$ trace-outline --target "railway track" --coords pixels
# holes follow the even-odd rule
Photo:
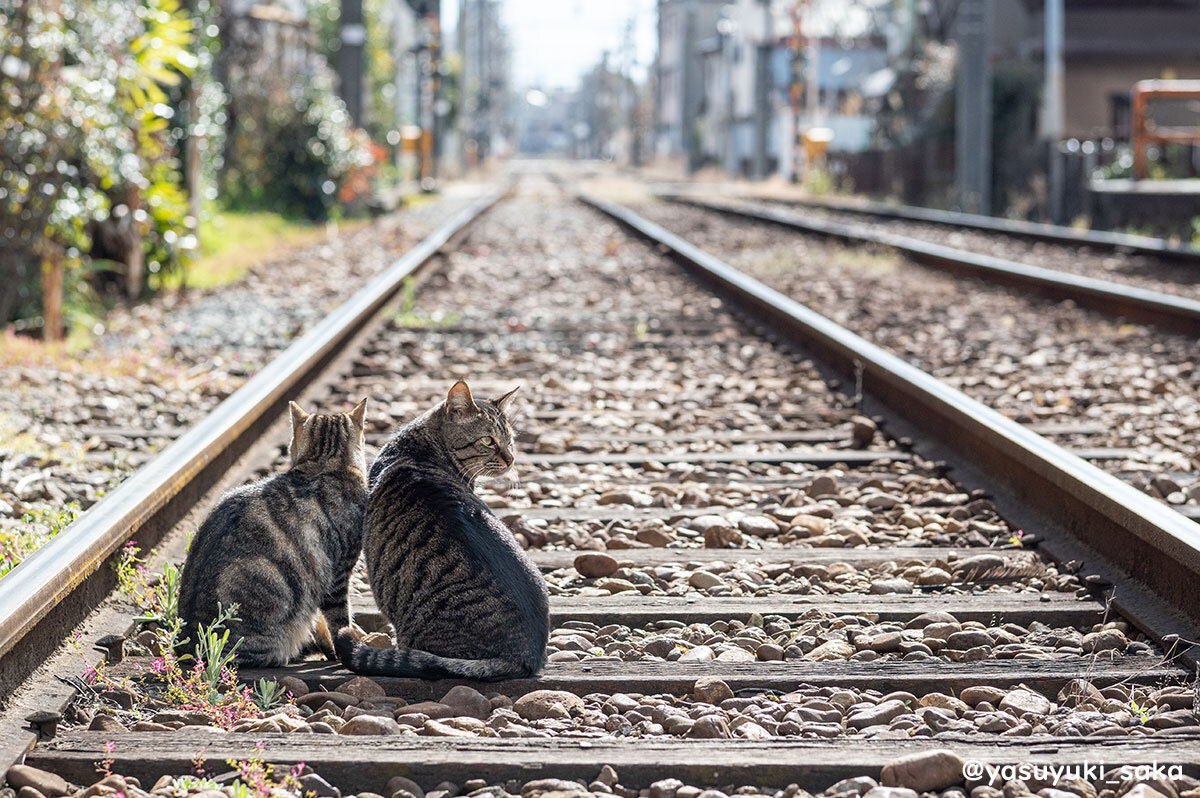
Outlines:
[[[65,791],[48,773],[86,787],[111,771],[106,790],[184,795],[229,784],[165,781],[201,766],[215,776],[256,757],[291,768],[313,792],[430,795],[574,792],[697,798],[706,787],[730,794],[793,796],[801,789],[864,793],[879,779],[954,796],[967,761],[993,766],[1176,763],[1194,775],[1200,766],[1193,672],[1197,526],[1065,451],[619,206],[590,198],[589,208],[530,176],[513,199],[485,198],[447,224],[197,427],[60,537],[1,581],[6,679],[33,677],[9,699],[1,741],[9,761],[26,752],[8,782]],[[161,530],[160,559],[179,559],[185,536],[220,489],[283,463],[280,403],[298,393],[314,406],[332,408],[365,394],[371,398],[369,444],[438,398],[460,376],[479,394],[524,383],[518,430],[520,482],[489,482],[481,492],[543,569],[552,593],[551,663],[538,679],[480,685],[379,678],[366,681],[319,661],[240,678],[285,680],[297,703],[212,726],[203,713],[145,702],[135,689],[154,659],[126,597],[101,598],[112,576],[101,563],[133,533],[146,545]],[[77,651],[53,648],[69,623],[95,606],[78,633],[120,653],[96,685],[58,680],[83,670]],[[356,620],[370,633],[383,625],[361,575],[352,586]],[[424,266],[416,305],[385,304],[403,279]]]
[[[1166,500],[1191,519],[1200,518],[1200,424],[1193,371],[1195,335],[1165,332],[1150,324],[1129,324],[1127,319],[1085,310],[1086,296],[1070,292],[1076,277],[1059,275],[1053,278],[1072,303],[1053,303],[1005,285],[990,287],[987,274],[976,280],[927,270],[923,261],[889,248],[864,250],[859,239],[849,251],[828,242],[826,236],[787,226],[793,234],[780,236],[779,225],[793,217],[771,209],[694,200],[646,206],[640,211],[789,294],[1010,416],[1056,423],[1038,430],[1144,491]],[[1153,391],[1134,387],[1143,380],[1152,381]],[[1132,290],[1109,283],[1112,293]],[[1159,302],[1148,300],[1147,313]],[[1172,297],[1172,303],[1194,301]]]
[[[855,198],[824,197],[798,198],[756,197],[743,195],[747,197],[849,218],[855,217],[921,223],[943,232],[971,230],[994,234],[1016,241],[1034,241],[1068,246],[1076,250],[1083,248],[1109,253],[1132,254],[1193,267],[1200,263],[1200,249],[1190,245],[1156,237],[1099,230],[1092,230],[1042,223],[866,200]],[[688,193],[688,188],[670,184],[662,186],[663,193]]]
[[[774,224],[800,231],[831,237],[857,245],[878,245],[891,248],[917,263],[959,275],[969,276],[1000,285],[1031,291],[1055,299],[1064,299],[1132,321],[1146,323],[1194,337],[1200,333],[1200,299],[1168,293],[1149,287],[1099,278],[1091,275],[1058,268],[1049,268],[939,243],[933,236],[918,237],[838,218],[822,217],[765,203],[704,199],[684,194],[663,195],[664,197],[690,206]]]

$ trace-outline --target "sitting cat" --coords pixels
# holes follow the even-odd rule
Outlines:
[[[431,678],[453,677],[486,680],[534,676],[544,665],[549,628],[547,588],[540,572],[525,555],[507,526],[473,493],[477,476],[503,474],[514,464],[512,432],[505,411],[516,389],[497,399],[476,403],[467,385],[460,381],[451,388],[445,401],[396,431],[371,468],[371,490],[364,527],[364,553],[376,602],[393,627],[398,649],[377,649],[358,643],[347,628],[338,633],[335,646],[343,663],[356,673]]]
[[[364,430],[366,398],[349,413],[310,415],[290,402],[292,428],[289,470],[228,493],[205,520],[192,543],[183,568],[179,604],[184,633],[195,645],[199,626],[209,624],[218,614],[218,603],[225,609],[237,604],[236,619],[226,624],[234,640],[242,638],[237,653],[238,664],[260,667],[283,666],[311,642],[334,659],[331,633],[349,624],[347,581],[362,548],[362,522],[367,500],[364,451]]]

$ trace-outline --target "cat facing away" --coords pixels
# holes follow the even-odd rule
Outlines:
[[[549,625],[547,588],[538,568],[528,559],[507,527],[472,490],[477,476],[504,474],[513,464],[513,437],[506,411],[516,389],[495,400],[475,401],[465,382],[454,384],[444,401],[396,431],[372,465],[363,549],[375,601],[394,629],[396,649],[372,648],[357,642],[348,628],[339,631],[335,643],[339,657],[348,668],[359,674],[488,680],[527,677],[536,674],[545,665]]]
[[[236,619],[226,623],[233,640],[242,639],[236,653],[238,664],[254,667],[281,666],[311,645],[335,659],[331,633],[349,624],[348,578],[361,550],[363,520],[367,499],[364,433],[366,398],[348,413],[310,414],[289,402],[292,430],[288,470],[229,492],[207,518],[193,540],[183,568],[179,600],[184,635],[195,645],[199,626],[210,624],[221,609],[237,604]]]

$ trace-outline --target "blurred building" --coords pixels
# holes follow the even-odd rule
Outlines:
[[[501,22],[500,0],[461,0],[456,35],[458,53],[461,59],[461,73],[458,79],[459,87],[458,127],[465,164],[469,167],[494,155],[503,154],[509,151],[514,134],[511,123],[510,92],[510,56],[508,39]]]
[[[1200,4],[1192,0],[1065,0],[1064,29],[1064,137],[1086,139],[1107,136],[1124,140],[1129,134],[1130,88],[1139,80],[1153,78],[1200,78]],[[1040,65],[1044,55],[1045,25],[1043,0],[996,0],[994,37],[996,60]]]
[[[575,157],[575,107],[578,94],[577,90],[559,87],[550,89],[531,88],[518,101],[514,102],[513,117],[518,148],[522,153],[537,156]]]
[[[795,164],[794,142],[797,123],[802,130],[818,125],[832,130],[831,151],[861,151],[870,145],[874,120],[863,93],[871,89],[876,75],[887,67],[887,44],[883,37],[862,31],[857,36],[837,37],[826,35],[802,37],[799,48],[793,38],[794,22],[779,2],[769,7],[759,0],[739,0],[724,7],[717,23],[716,35],[700,43],[703,66],[700,145],[703,163],[718,164],[727,172],[753,177],[757,147],[764,146],[765,174],[791,175]],[[803,93],[815,86],[818,95],[810,101]],[[808,65],[816,70],[815,82],[809,86]]]
[[[694,138],[703,103],[704,93],[702,74],[703,67],[700,43],[713,37],[717,31],[717,24],[727,0],[658,0],[658,45],[655,69],[654,151],[658,156],[675,157],[698,152]]]

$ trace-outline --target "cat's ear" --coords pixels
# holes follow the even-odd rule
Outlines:
[[[289,405],[292,428],[294,433],[298,431],[303,425],[306,420],[310,417],[310,414],[301,409],[299,405],[293,401],[289,401]]]
[[[367,399],[365,396],[353,409],[349,415],[351,420],[354,425],[360,432],[364,430]]]
[[[471,412],[478,412],[478,408],[465,381],[459,380],[449,391],[446,402],[446,407],[449,414],[453,415]]]
[[[300,447],[304,423],[311,416],[299,407],[300,406],[294,402],[289,402],[292,432],[289,451],[294,465],[300,452]]]
[[[515,394],[521,386],[518,385],[505,394],[493,400],[492,403],[502,412],[506,413],[511,402]]]

